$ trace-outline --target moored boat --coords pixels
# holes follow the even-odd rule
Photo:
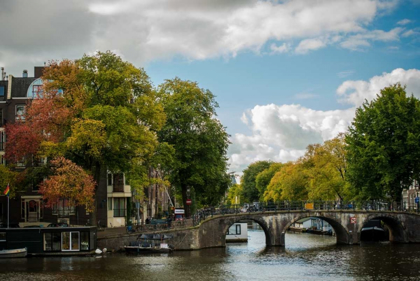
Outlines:
[[[0,250],[0,258],[17,258],[26,257],[27,255],[27,247],[20,249],[12,249]]]
[[[172,251],[171,247],[164,241],[173,238],[169,235],[153,234],[142,234],[138,236],[136,241],[131,242],[129,246],[124,246],[126,252],[129,253],[168,253]]]

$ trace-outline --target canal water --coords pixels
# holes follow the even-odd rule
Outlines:
[[[125,254],[113,253],[97,257],[53,257],[0,260],[0,280],[108,280],[254,280],[408,280],[420,280],[420,244],[396,244],[384,243],[364,244],[360,246],[343,246],[335,245],[335,237],[309,234],[286,234],[286,248],[266,248],[264,232],[260,230],[249,230],[249,243],[231,244],[226,248],[210,249],[188,252],[176,252],[169,254],[162,254],[143,256],[126,256]]]

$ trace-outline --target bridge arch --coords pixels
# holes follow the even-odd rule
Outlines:
[[[324,220],[330,224],[334,230],[336,234],[336,238],[337,244],[351,244],[351,236],[346,227],[343,226],[340,221],[336,220],[336,218],[333,218],[325,215],[303,214],[301,214],[295,218],[285,226],[283,233],[283,236],[287,230],[288,230],[290,226],[299,220],[312,217]]]
[[[248,216],[244,216],[246,217],[234,217],[227,221],[226,222],[222,232],[222,240],[225,244],[226,237],[226,233],[227,233],[229,228],[235,223],[237,223],[243,221],[252,221],[257,223],[263,230],[265,234],[266,244],[266,246],[272,246],[274,241],[273,238],[274,238],[272,233],[270,232],[269,227],[266,222],[262,217]]]
[[[406,229],[399,219],[395,216],[394,216],[387,214],[369,214],[365,219],[362,224],[360,224],[358,231],[358,237],[360,242],[361,237],[361,233],[362,229],[369,221],[377,219],[382,221],[388,226],[389,230],[389,241],[399,243],[407,243],[408,241],[408,234]]]

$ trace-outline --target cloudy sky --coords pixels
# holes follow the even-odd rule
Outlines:
[[[232,171],[239,173],[249,164],[257,160],[287,161],[296,159],[303,154],[308,144],[319,143],[334,137],[340,132],[346,131],[354,115],[355,109],[366,99],[373,99],[381,88],[397,82],[404,84],[409,92],[420,98],[420,0],[241,0],[68,0],[64,1],[50,0],[27,1],[23,0],[0,0],[0,66],[4,66],[9,74],[20,76],[24,68],[33,74],[33,66],[51,60],[80,58],[84,53],[91,54],[98,50],[111,50],[139,67],[144,67],[155,85],[175,76],[199,82],[200,86],[211,90],[216,96],[220,106],[218,116],[231,136],[229,154]]]

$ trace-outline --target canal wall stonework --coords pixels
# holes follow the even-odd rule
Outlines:
[[[229,227],[236,222],[243,221],[254,221],[260,225],[265,234],[267,246],[285,246],[285,233],[290,226],[297,221],[303,218],[310,217],[314,217],[322,219],[328,222],[335,230],[337,239],[337,243],[350,245],[355,244],[360,244],[361,231],[364,225],[369,221],[373,219],[380,219],[387,225],[390,230],[390,241],[401,243],[420,243],[420,215],[402,212],[354,211],[345,210],[315,211],[303,210],[305,211],[291,211],[247,213],[242,213],[226,215],[222,215],[211,217],[202,222],[199,226],[182,229],[169,230],[149,233],[162,233],[171,235],[173,238],[167,242],[176,250],[193,250],[216,247],[226,247],[225,236]],[[98,238],[98,247],[119,250],[124,246],[137,239],[138,234],[124,234]]]

